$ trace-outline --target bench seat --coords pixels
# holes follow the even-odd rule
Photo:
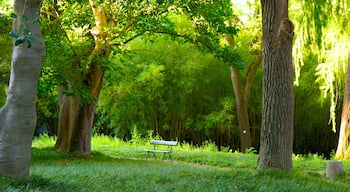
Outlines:
[[[172,162],[172,155],[171,157],[172,150],[172,146],[177,146],[178,142],[176,141],[171,141],[155,140],[151,140],[150,143],[151,144],[153,145],[153,149],[146,149],[146,160],[147,160],[149,156],[149,152],[150,154],[151,152],[156,160],[156,153],[161,153],[163,154],[162,158],[162,162],[166,157],[167,154],[169,158]],[[168,146],[168,150],[162,149],[156,149],[157,144],[158,145]]]

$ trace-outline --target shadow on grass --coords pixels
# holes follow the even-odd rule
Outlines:
[[[9,179],[4,177],[0,178],[0,191],[19,191],[23,192],[30,191],[76,191],[80,188],[78,186],[74,186],[74,184],[69,184],[62,182],[53,181],[42,177],[43,176],[35,175],[31,175],[30,180],[28,181],[17,181]]]
[[[105,163],[112,163],[112,164],[116,163],[120,165],[131,165],[135,164],[140,165],[148,164],[149,162],[156,161],[158,165],[160,160],[150,160],[134,158],[120,157],[110,156],[103,153],[97,151],[93,151],[89,154],[70,153],[68,152],[58,151],[52,147],[47,148],[32,148],[32,158],[31,165],[50,165],[54,164],[63,165],[75,164],[86,163],[98,163],[96,164]]]
[[[58,151],[54,148],[52,147],[48,147],[50,148],[32,148],[32,163],[52,162],[66,160],[78,161],[81,160],[92,160],[101,162],[102,161],[111,161],[117,159],[114,157],[112,157],[99,152],[94,151],[89,154],[71,153],[62,151]]]

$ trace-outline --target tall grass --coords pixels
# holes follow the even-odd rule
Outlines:
[[[293,173],[288,173],[275,170],[268,170],[260,171],[256,169],[257,155],[252,153],[248,154],[243,154],[236,152],[223,152],[217,151],[214,143],[208,142],[202,146],[195,146],[185,143],[174,148],[173,162],[150,159],[146,161],[144,149],[151,147],[147,139],[140,139],[136,142],[125,142],[118,139],[105,136],[94,136],[92,140],[92,148],[93,152],[89,155],[79,155],[56,151],[52,148],[56,139],[46,136],[42,136],[33,140],[31,175],[30,182],[16,182],[4,178],[0,178],[0,191],[73,191],[175,191],[277,191],[350,191],[349,161],[344,161],[345,173],[334,180],[330,180],[325,177],[326,165],[327,161],[320,156],[311,154],[306,156],[294,155],[293,160]]]

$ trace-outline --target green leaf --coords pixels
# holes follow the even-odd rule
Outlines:
[[[17,15],[15,13],[11,13],[10,16],[10,17],[15,19],[16,17],[17,19]]]
[[[169,0],[170,5],[171,4],[174,4],[174,0]]]
[[[28,20],[28,16],[24,15],[22,17],[23,20],[27,21]]]
[[[24,29],[24,33],[29,36],[33,34],[32,33],[29,29]]]
[[[18,36],[17,32],[15,30],[11,30],[13,31],[9,32],[10,37],[17,38]]]
[[[15,42],[15,46],[17,46],[23,43],[26,39],[27,38],[23,35],[21,35],[17,37]]]
[[[33,38],[31,37],[29,37],[27,41],[28,45],[28,49],[29,48],[32,46]]]
[[[34,23],[41,23],[41,22],[40,18],[35,18],[31,21]]]

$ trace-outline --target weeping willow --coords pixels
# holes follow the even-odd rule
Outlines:
[[[295,39],[293,49],[293,56],[295,71],[295,80],[294,85],[299,86],[299,80],[302,68],[304,65],[305,56],[313,54],[317,56],[316,71],[317,83],[324,99],[330,99],[330,122],[332,125],[332,130],[336,132],[336,110],[337,102],[341,94],[342,88],[347,66],[347,55],[349,35],[345,29],[349,27],[348,20],[349,16],[348,9],[348,0],[320,0],[306,1],[301,0],[297,1],[294,1],[291,6],[291,17],[295,22]]]

